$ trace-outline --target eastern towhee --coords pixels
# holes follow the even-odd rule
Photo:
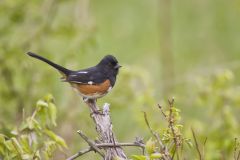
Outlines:
[[[52,62],[51,61],[36,54],[31,52],[27,52],[28,55],[38,59],[45,62],[50,65],[56,69],[63,75],[62,80],[66,82],[69,82],[73,88],[77,89],[77,90],[83,98],[84,100],[91,99],[96,99],[105,96],[113,87],[116,81],[116,77],[119,71],[120,65],[119,65],[117,60],[114,56],[110,55],[105,56],[96,66],[85,69],[74,71],[65,68],[59,65]]]

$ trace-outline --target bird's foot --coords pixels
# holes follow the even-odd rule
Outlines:
[[[89,99],[90,98],[84,97],[83,96],[83,101],[86,103]]]
[[[91,116],[95,114],[101,115],[105,115],[102,111],[101,109],[93,111],[90,113],[90,117]]]

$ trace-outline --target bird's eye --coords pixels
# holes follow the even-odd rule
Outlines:
[[[115,66],[116,64],[116,62],[109,62],[108,65],[111,66]]]

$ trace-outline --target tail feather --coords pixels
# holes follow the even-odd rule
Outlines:
[[[30,56],[45,62],[46,63],[50,65],[59,71],[66,76],[68,76],[72,71],[65,68],[49,60],[34,53],[30,52],[26,53]]]

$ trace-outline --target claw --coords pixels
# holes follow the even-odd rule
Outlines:
[[[98,110],[91,112],[90,115],[91,117],[93,114],[104,115],[106,114],[102,113],[102,110]]]
[[[83,97],[83,101],[86,102],[89,100],[87,97]]]

